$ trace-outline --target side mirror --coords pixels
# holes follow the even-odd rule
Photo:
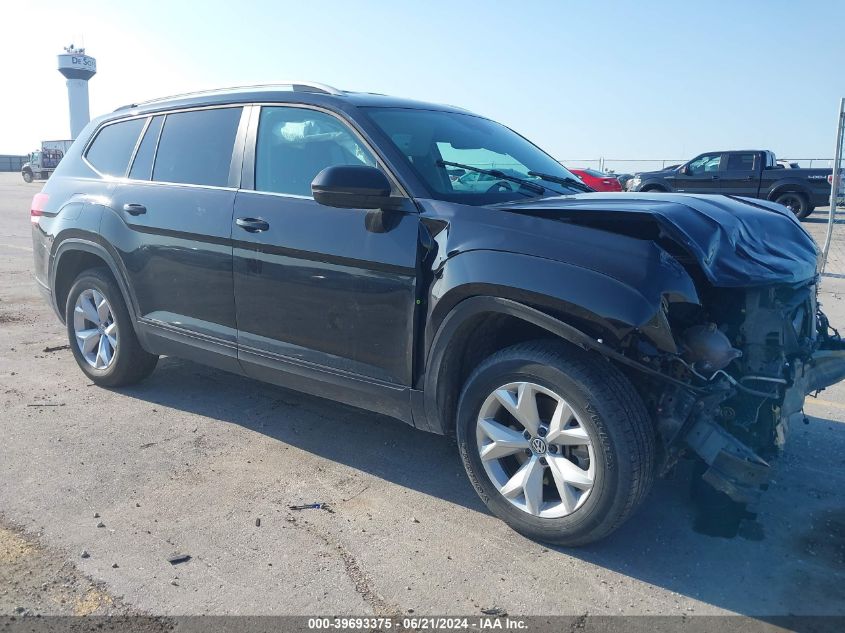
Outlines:
[[[691,170],[689,166],[690,165],[683,165],[679,168],[679,172],[684,175],[688,175],[687,176],[691,175]]]
[[[365,209],[380,209],[390,206],[390,183],[384,173],[377,168],[363,165],[339,165],[325,168],[312,180],[311,187],[315,201],[326,206],[342,208]]]

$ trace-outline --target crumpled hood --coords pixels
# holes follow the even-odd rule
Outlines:
[[[500,207],[516,212],[546,217],[557,216],[589,225],[590,215],[601,220],[601,229],[611,231],[618,225],[620,233],[629,234],[624,223],[640,221],[646,216],[652,218],[663,234],[676,242],[696,260],[710,282],[717,287],[738,287],[773,284],[794,284],[813,278],[817,274],[818,250],[814,241],[791,212],[784,207],[767,201],[729,196],[651,193],[622,193],[618,194],[583,194],[509,203]]]

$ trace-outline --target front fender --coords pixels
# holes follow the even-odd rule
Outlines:
[[[667,192],[674,192],[674,188],[669,185],[667,181],[661,178],[649,178],[651,179],[642,180],[636,191],[642,191],[650,186],[658,186],[663,190]]]
[[[623,281],[605,273],[563,262],[521,254],[487,250],[475,250],[460,253],[449,258],[436,272],[436,278],[430,289],[429,312],[426,328],[426,350],[430,349],[433,338],[446,316],[460,302],[469,297],[481,295],[498,297],[536,308],[595,335],[620,340],[633,331],[639,331],[661,349],[675,353],[675,343],[662,311],[662,300],[681,300],[692,303],[699,303],[694,283],[681,265],[653,243],[641,243],[648,255],[631,262],[639,269],[631,274],[630,281]]]

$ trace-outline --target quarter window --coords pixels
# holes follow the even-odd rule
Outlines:
[[[242,108],[218,108],[170,114],[166,116],[158,145],[153,172],[153,180],[158,181],[213,186],[227,186],[233,150]]]
[[[376,165],[375,159],[350,130],[334,116],[312,109],[289,107],[262,107],[257,135],[255,163],[255,190],[311,197],[311,182],[318,173],[329,166],[344,165]]]
[[[131,156],[145,121],[142,117],[108,125],[101,129],[86,153],[86,158],[100,173],[111,176],[120,177],[125,175]]]

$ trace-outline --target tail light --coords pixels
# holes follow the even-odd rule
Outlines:
[[[833,174],[827,176],[827,181],[832,187],[833,181]]]
[[[45,193],[38,193],[34,195],[31,205],[31,223],[38,223],[38,218],[44,215],[44,211],[47,205],[49,199],[49,195]]]

